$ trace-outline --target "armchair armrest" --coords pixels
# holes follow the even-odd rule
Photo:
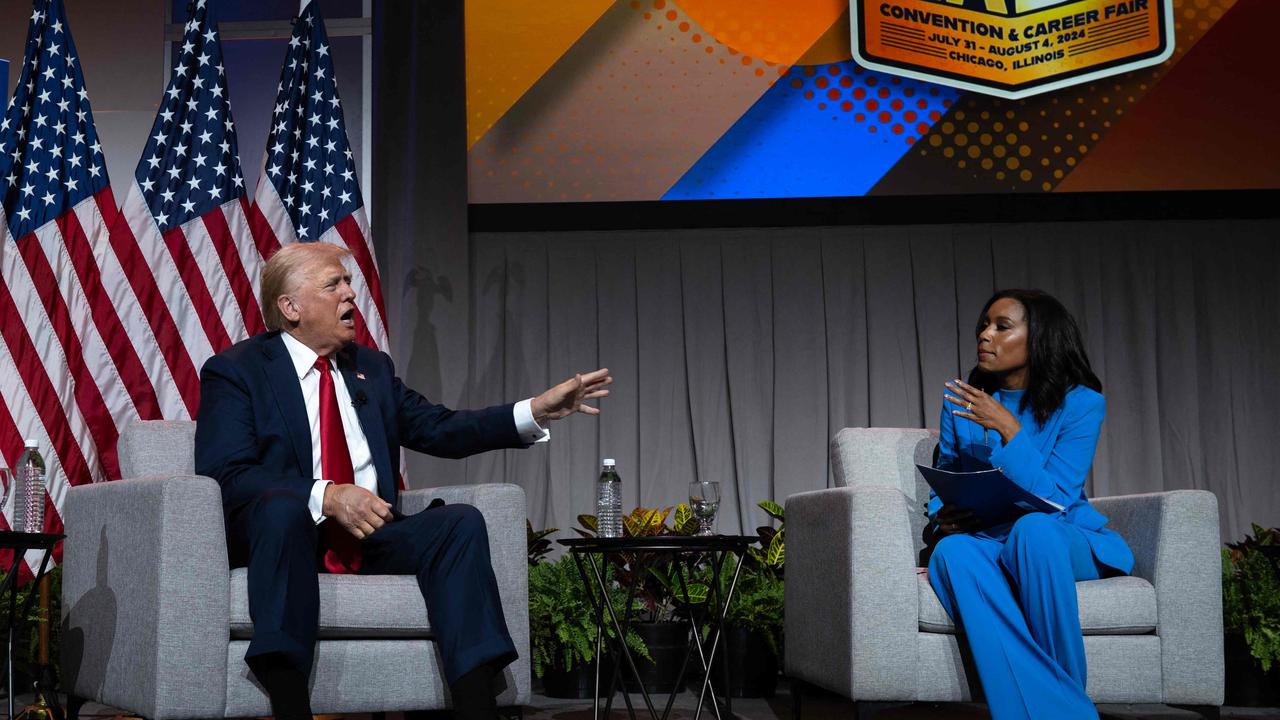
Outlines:
[[[120,480],[71,488],[66,498],[62,620],[65,634],[61,653],[64,689],[150,718],[222,716],[226,703],[227,644],[229,636],[229,574],[220,489],[214,480],[199,475]]]
[[[516,694],[514,699],[505,694],[499,698],[503,704],[524,704],[531,695],[528,649],[529,644],[527,541],[525,523],[527,516],[525,493],[520,486],[512,484],[475,484],[402,491],[399,496],[400,512],[409,515],[425,510],[433,499],[439,498],[447,504],[469,504],[475,506],[484,517],[489,540],[491,560],[509,632],[520,656],[506,671],[508,685],[514,684]]]
[[[900,489],[885,485],[863,485],[795,494],[787,499],[787,581],[785,589],[786,666],[788,674],[854,698],[869,700],[913,698],[916,686],[919,604],[914,543],[910,526],[910,501]]]
[[[1158,628],[1161,644],[1164,703],[1219,705],[1223,702],[1223,638],[1219,517],[1216,497],[1208,491],[1180,490],[1167,492],[1092,499],[1094,507],[1109,517],[1110,527],[1122,535],[1135,555],[1134,575],[1148,580],[1155,586]]]

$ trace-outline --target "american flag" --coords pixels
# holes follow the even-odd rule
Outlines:
[[[265,248],[292,242],[326,242],[347,248],[354,257],[352,286],[357,295],[357,342],[388,351],[385,308],[366,214],[356,175],[356,167],[348,140],[326,31],[316,2],[308,2],[296,20],[281,75],[264,164],[264,171],[256,189],[250,220],[258,246]]]
[[[198,370],[209,356],[265,328],[256,297],[264,251],[254,244],[248,223],[248,207],[216,23],[205,0],[192,4],[173,72],[120,214],[111,232],[118,253],[145,269],[130,274],[133,290],[151,322],[149,330],[160,346],[150,368],[166,419],[195,417],[199,394]]]
[[[90,108],[89,97],[61,0],[36,0],[31,18],[20,78],[0,126],[0,268],[0,453],[6,466],[15,467],[26,438],[34,439],[45,459],[48,494],[45,530],[56,533],[62,526],[59,511],[69,486],[120,476],[115,448],[119,428],[139,417],[159,417],[160,408],[145,359],[156,349],[147,336],[136,334],[147,322],[124,281],[131,268],[117,256],[108,240],[108,228],[117,214]],[[5,508],[7,528],[13,500]],[[27,563],[39,561],[33,553]]]

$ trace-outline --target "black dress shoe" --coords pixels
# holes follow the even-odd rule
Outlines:
[[[449,687],[454,709],[453,716],[455,720],[497,720],[497,711],[493,683],[496,672],[492,664],[486,663],[468,672]]]
[[[250,659],[248,663],[255,676],[266,691],[269,697],[273,716],[278,720],[311,720],[312,714],[309,702],[308,675],[288,661],[283,654],[272,653]]]

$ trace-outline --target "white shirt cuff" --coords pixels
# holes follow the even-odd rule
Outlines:
[[[531,408],[532,398],[516,402],[513,409],[514,420],[518,434],[526,444],[550,441],[550,431],[539,426],[534,419]]]
[[[326,487],[332,482],[327,480],[318,480],[314,482],[308,503],[308,508],[312,516],[313,520],[318,526],[326,517],[322,514],[324,494]]]

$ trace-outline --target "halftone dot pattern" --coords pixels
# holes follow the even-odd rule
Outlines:
[[[1010,191],[1052,191],[1087,155],[1115,124],[1237,0],[1174,0],[1176,46],[1173,57],[1159,65],[1021,100],[1005,100],[975,93],[967,94],[932,130],[916,150],[923,156],[937,155],[973,177],[989,181],[998,189]]]
[[[708,33],[727,45],[746,54],[783,64],[799,64],[796,60],[809,51],[834,26],[848,28],[849,0],[702,0],[675,0],[690,17]],[[848,43],[843,57],[823,58],[822,62],[848,58]]]
[[[673,45],[687,43],[696,47],[707,56],[706,61],[740,68],[758,77],[769,77],[771,86],[778,77],[787,74],[788,66],[760,59],[740,52],[702,30],[670,0],[629,0],[630,7],[641,14],[644,19],[654,24],[656,30],[668,32],[670,41]]]
[[[818,66],[798,66],[791,68],[785,80],[796,95],[812,103],[814,111],[831,115],[832,120],[846,122],[859,129],[888,138],[895,138],[908,145],[913,144],[939,120],[960,94],[957,90],[935,84],[868,70],[850,60]]]

